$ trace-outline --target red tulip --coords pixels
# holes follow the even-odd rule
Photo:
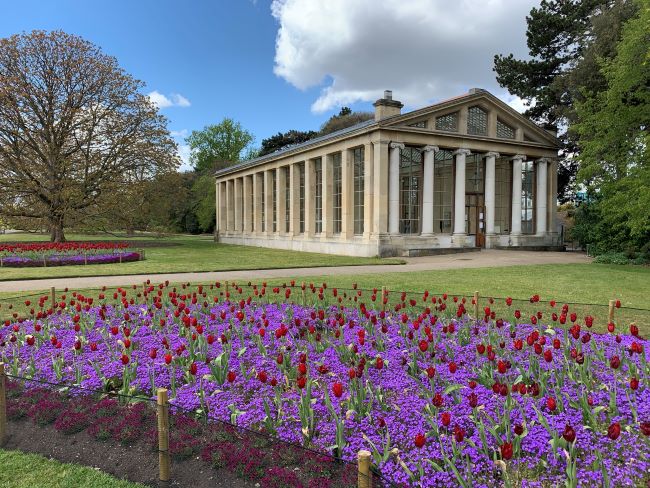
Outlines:
[[[306,378],[305,376],[301,376],[297,378],[297,384],[300,389],[303,389],[306,385]]]
[[[554,411],[556,408],[556,402],[554,398],[552,397],[548,397],[546,403],[547,408],[551,411]]]
[[[440,417],[442,425],[446,427],[448,427],[450,423],[451,419],[451,414],[448,412],[443,412]]]
[[[164,358],[167,365],[171,364],[172,360],[172,354],[168,354],[170,353],[166,354]]]
[[[456,363],[452,361],[452,362],[449,363],[449,372],[453,374],[454,373],[457,371],[457,367]]]
[[[339,398],[342,396],[343,392],[343,384],[339,382],[335,382],[332,387],[333,395],[334,393],[335,397]]]
[[[640,425],[640,429],[644,436],[650,436],[650,422],[642,422]]]
[[[616,355],[610,359],[610,367],[613,369],[618,369],[620,365],[620,358]]]
[[[121,361],[123,365],[127,365],[129,362],[129,357],[125,354],[124,353],[121,357]]]
[[[562,435],[565,440],[569,443],[571,443],[575,440],[576,436],[576,432],[575,431],[572,427],[567,424],[564,431]]]
[[[189,370],[190,374],[194,376],[197,374],[198,369],[197,364],[193,362],[194,363],[191,363]]]
[[[637,390],[639,385],[639,381],[637,378],[633,377],[630,380],[630,388],[633,390]]]
[[[500,446],[500,450],[501,456],[503,460],[509,460],[512,458],[513,454],[513,447],[512,443],[505,442]]]
[[[418,433],[415,437],[414,441],[415,445],[417,448],[421,448],[425,445],[426,441],[424,434],[420,433]]]
[[[228,372],[227,377],[228,382],[232,383],[234,382],[236,378],[236,373],[232,370]]]
[[[420,351],[424,353],[425,352],[428,350],[428,342],[425,340],[421,340],[419,343],[419,347]]]
[[[607,435],[610,439],[615,440],[620,436],[621,428],[620,424],[618,422],[614,422],[609,426],[607,431]]]
[[[454,428],[454,436],[455,440],[459,443],[463,441],[465,435],[465,431],[457,425]]]

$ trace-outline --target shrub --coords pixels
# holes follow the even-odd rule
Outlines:
[[[595,263],[604,264],[608,264],[625,265],[630,262],[629,258],[624,253],[620,252],[607,252],[597,256],[594,260]]]

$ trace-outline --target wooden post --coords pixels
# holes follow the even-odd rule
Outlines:
[[[358,488],[372,488],[372,481],[370,469],[371,455],[370,451],[364,450],[360,450],[358,453]]]
[[[158,430],[159,452],[159,480],[167,483],[170,479],[170,465],[169,442],[169,421],[168,390],[160,387],[157,391],[157,410]]]
[[[305,282],[302,282],[301,285],[302,303],[303,307],[306,306],[306,286]]]
[[[386,287],[384,286],[382,286],[381,293],[381,297],[382,311],[385,312],[385,308],[386,308],[384,301],[384,299],[386,295]]]
[[[0,361],[0,446],[4,445],[6,438],[6,428],[7,424],[6,409],[6,379],[4,367],[4,363]]]
[[[479,293],[480,292],[476,291],[474,293],[474,309],[475,317],[478,321],[479,317]]]
[[[51,300],[52,306],[52,310],[55,310],[56,308],[57,303],[56,302],[56,291],[55,287],[51,287],[50,290]]]
[[[615,302],[616,304],[615,300],[609,300],[608,320],[608,323],[612,323],[614,322],[614,318]]]

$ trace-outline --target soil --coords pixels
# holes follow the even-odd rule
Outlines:
[[[116,477],[154,487],[231,488],[252,488],[260,485],[237,478],[227,470],[215,470],[198,458],[182,461],[173,461],[171,466],[172,480],[167,483],[158,481],[158,453],[152,451],[149,445],[143,442],[128,446],[107,442],[96,441],[85,432],[69,435],[59,432],[51,426],[40,427],[27,420],[9,422],[7,426],[7,439],[4,448],[39,454],[63,462],[83,465],[99,469]]]

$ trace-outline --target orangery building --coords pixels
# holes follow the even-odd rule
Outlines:
[[[558,142],[555,134],[541,128],[485,90],[472,88],[467,94],[407,113],[401,113],[402,104],[393,99],[390,90],[374,103],[375,119],[220,170],[216,174],[217,238],[219,242],[356,256],[403,256],[427,254],[462,248],[548,248],[557,245],[556,207]]]

